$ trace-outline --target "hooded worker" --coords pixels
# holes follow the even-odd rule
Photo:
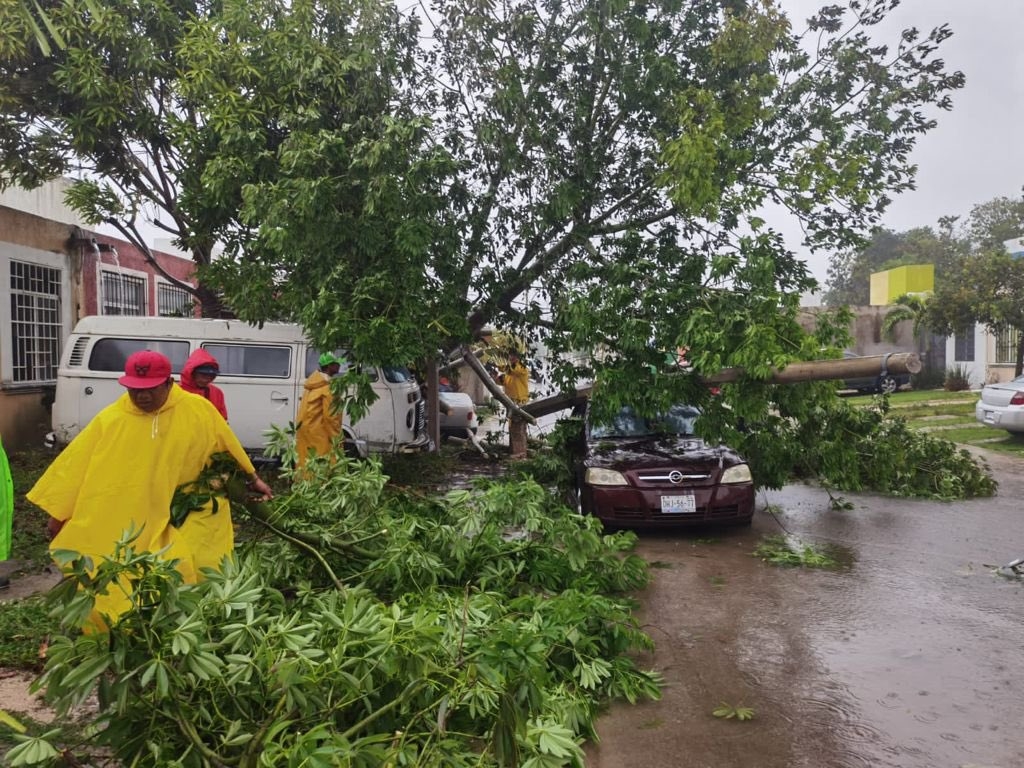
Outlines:
[[[186,582],[196,582],[203,567],[217,567],[233,549],[233,528],[228,501],[212,499],[188,515],[178,529],[171,522],[171,509],[176,489],[196,481],[216,453],[228,453],[251,480],[251,487],[268,500],[273,492],[259,477],[236,437],[210,401],[184,393],[171,379],[171,362],[161,353],[145,350],[129,355],[120,382],[128,391],[96,415],[54,461],[26,496],[50,515],[51,551],[70,550],[90,557],[95,565],[114,554],[115,545],[129,528],[139,533],[133,545],[136,550],[155,552],[168,548],[161,556],[174,561]],[[129,607],[126,585],[98,596],[87,630],[102,630]]]
[[[339,373],[344,361],[330,353],[322,353],[319,358],[319,369],[311,373],[304,385],[304,391],[299,410],[296,434],[297,468],[301,472],[311,452],[315,455],[325,456],[330,455],[333,445],[342,435],[342,412],[333,396],[330,385],[331,378]]]
[[[203,348],[198,348],[190,355],[181,371],[180,384],[185,391],[204,397],[212,403],[227,422],[228,415],[223,391],[212,382],[219,374],[219,365],[216,359]]]

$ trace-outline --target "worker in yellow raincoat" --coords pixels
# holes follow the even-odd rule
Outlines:
[[[529,398],[529,371],[522,363],[518,352],[510,351],[508,355],[508,364],[501,369],[502,373],[501,380],[506,395],[517,405],[521,405],[527,402]]]
[[[233,548],[233,527],[227,499],[209,500],[201,510],[190,513],[179,529],[171,524],[171,505],[176,489],[197,479],[216,453],[227,452],[250,478],[250,487],[268,500],[273,492],[259,477],[239,442],[215,407],[202,397],[185,392],[172,381],[170,361],[160,353],[146,350],[129,355],[124,375],[118,380],[128,391],[97,414],[54,461],[26,496],[50,515],[51,551],[70,550],[90,557],[95,565],[113,554],[115,544],[129,528],[140,532],[133,548],[153,553],[167,547],[164,557],[177,560],[177,567],[187,582],[197,582],[202,567],[217,567]],[[98,598],[88,628],[101,631],[129,607],[128,595],[113,587]]]
[[[333,444],[339,439],[342,433],[342,412],[331,391],[330,380],[339,373],[343,361],[331,353],[322,353],[319,359],[319,370],[313,371],[304,383],[304,393],[300,404],[296,434],[297,467],[300,475],[311,452],[316,455],[325,456],[331,453]]]

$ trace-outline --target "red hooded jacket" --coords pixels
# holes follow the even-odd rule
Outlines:
[[[204,388],[197,387],[193,378],[194,369],[203,365],[212,365],[219,370],[219,365],[216,359],[204,349],[200,348],[191,354],[181,371],[180,384],[185,391],[205,397],[212,403],[227,421],[228,417],[224,395],[220,388],[212,384]]]

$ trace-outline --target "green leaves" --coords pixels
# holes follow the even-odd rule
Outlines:
[[[14,738],[19,743],[6,754],[7,764],[13,767],[47,764],[58,756],[58,751],[50,742],[59,734],[59,730],[53,729],[38,736],[28,737],[17,733]]]
[[[712,712],[714,717],[725,719],[735,719],[739,721],[743,721],[752,720],[755,715],[754,709],[742,706],[736,706],[723,702]]]
[[[628,534],[602,536],[597,522],[564,508],[534,482],[488,483],[435,500],[387,489],[376,463],[345,464],[313,466],[314,475],[257,512],[258,527],[238,556],[198,585],[184,585],[171,567],[125,544],[116,560],[100,563],[94,578],[84,569],[76,577],[84,591],[112,581],[142,592],[108,634],[54,637],[41,684],[58,707],[69,707],[96,689],[95,740],[122,761],[175,760],[186,754],[202,755],[202,761],[254,766],[263,763],[374,766],[407,760],[458,766],[496,765],[513,756],[523,765],[581,765],[580,742],[592,734],[599,702],[618,695],[630,700],[659,696],[657,676],[637,670],[629,653],[651,645],[631,614],[632,602],[619,594],[642,587],[648,577],[643,562],[628,552],[636,538]],[[344,590],[334,590],[324,564],[345,581]],[[61,595],[62,611],[81,598],[73,592]],[[59,734],[51,734],[35,751],[59,743]]]

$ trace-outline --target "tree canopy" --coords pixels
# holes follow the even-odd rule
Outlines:
[[[977,323],[983,323],[993,335],[1009,329],[1017,332],[1014,352],[1015,376],[1020,376],[1024,370],[1024,260],[1012,258],[1001,245],[999,247],[977,253],[967,259],[958,273],[937,284],[935,293],[926,304],[923,322],[937,332],[948,335],[963,332]]]
[[[875,226],[892,196],[914,185],[910,151],[964,81],[935,55],[950,29],[904,30],[891,47],[878,40],[877,27],[896,2],[863,0],[823,8],[798,29],[773,5],[732,0],[659,1],[579,0],[552,4],[446,1],[422,14],[402,15],[392,4],[367,0],[266,0],[208,5],[164,0],[115,0],[86,6],[70,2],[54,8],[51,19],[65,46],[49,53],[38,47],[21,13],[0,18],[0,183],[33,184],[78,165],[91,171],[70,200],[94,221],[114,220],[128,237],[142,204],[156,207],[160,223],[194,254],[204,280],[231,311],[246,319],[298,318],[319,344],[344,343],[366,360],[408,359],[427,350],[460,348],[489,326],[503,327],[553,352],[555,381],[566,386],[582,377],[600,379],[611,407],[622,398],[655,406],[684,395],[698,401],[704,392],[692,377],[660,377],[664,351],[687,346],[692,370],[700,374],[739,364],[755,377],[790,360],[816,356],[834,329],[808,340],[794,320],[800,293],[814,285],[805,265],[764,217],[767,205],[779,206],[800,218],[810,248],[850,248]]]
[[[997,197],[973,206],[964,221],[960,216],[944,216],[939,219],[937,228],[923,226],[900,232],[880,227],[875,230],[866,246],[847,249],[837,252],[830,260],[825,301],[829,306],[852,305],[866,305],[869,300],[871,273],[911,264],[934,264],[937,285],[946,280],[958,281],[962,278],[964,262],[970,255],[992,250],[1003,251],[1005,241],[1024,235],[1024,198]]]

